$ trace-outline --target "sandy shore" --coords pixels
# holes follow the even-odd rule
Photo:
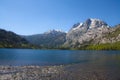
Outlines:
[[[105,66],[104,67],[100,65],[91,64],[93,65],[89,64],[71,64],[73,65],[68,65],[52,66],[0,66],[0,80],[120,80],[120,67],[110,66],[111,67]]]

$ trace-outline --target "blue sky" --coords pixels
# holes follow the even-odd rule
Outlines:
[[[119,24],[120,24],[120,0],[0,0],[0,28],[12,31],[18,34],[24,35],[28,35],[42,33],[47,31],[51,29],[60,29],[64,31],[68,31],[72,26],[74,24],[78,22],[83,22],[88,18],[98,18],[105,21],[106,22],[111,26],[113,26]]]

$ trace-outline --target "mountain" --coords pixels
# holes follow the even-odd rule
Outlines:
[[[24,36],[25,40],[26,39],[32,44],[40,46],[47,48],[57,48],[62,45],[63,45],[66,40],[66,33],[58,30],[51,30],[42,34],[33,35],[29,36]]]
[[[3,29],[0,29],[0,48],[28,48],[29,46],[29,42],[25,39],[14,33],[10,31],[7,31]]]
[[[105,33],[109,32],[110,26],[109,28],[108,24],[103,21],[102,21],[98,19],[88,19],[83,23],[78,23],[74,25],[73,26],[67,34],[66,36],[66,40],[65,45],[69,47],[81,47],[82,45],[89,44],[92,42],[95,44],[96,43],[100,43],[98,40],[98,38],[102,38],[102,37]]]

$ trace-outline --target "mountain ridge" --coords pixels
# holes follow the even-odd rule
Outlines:
[[[47,32],[45,32],[42,34],[33,35],[29,36],[25,36],[23,37],[27,39],[25,40],[27,40],[32,44],[33,44],[44,47],[45,48],[57,48],[63,44],[66,40],[66,33],[62,31],[55,30],[51,30]]]
[[[54,48],[61,49],[72,49],[70,48],[77,49],[94,49],[90,47],[92,46],[102,44],[113,44],[118,42],[119,44],[120,38],[120,24],[113,27],[110,26],[105,22],[99,19],[96,19],[90,18],[85,21],[86,22],[78,23],[74,24],[71,28],[67,33],[60,30],[53,30],[55,29],[42,33],[43,34],[38,34],[26,36],[23,35],[23,36],[18,35],[14,33],[12,37],[18,36],[20,36],[18,37],[22,39],[22,38],[26,40],[27,43],[28,41],[28,44],[39,46],[39,48],[56,49]],[[0,43],[2,43],[2,39],[4,39],[0,36],[0,41],[1,39]],[[10,39],[11,39],[10,41],[14,40],[10,38],[5,38],[8,39],[4,41],[6,41]],[[19,41],[17,41],[13,44],[15,44],[19,43]],[[7,34],[0,34],[0,35],[5,36]],[[9,33],[9,31],[6,31],[6,33]],[[3,46],[4,44],[1,45],[4,47],[6,46]],[[21,42],[20,46],[22,44]],[[12,46],[15,47],[17,46]],[[1,30],[0,32],[2,32]],[[12,45],[11,43],[10,45]]]

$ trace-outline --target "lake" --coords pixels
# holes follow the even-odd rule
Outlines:
[[[66,64],[83,63],[92,63],[100,65],[115,65],[120,66],[120,51],[92,51],[76,50],[41,50],[25,49],[0,49],[0,65],[61,65]]]

